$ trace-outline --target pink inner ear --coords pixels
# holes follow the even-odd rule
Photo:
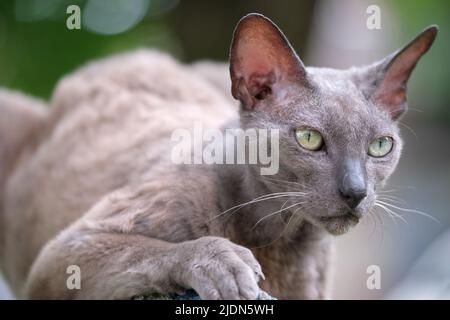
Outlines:
[[[272,46],[274,45],[269,46],[260,39],[251,38],[249,39],[242,39],[239,44],[239,52],[237,53],[241,70],[245,78],[249,78],[254,74],[261,75],[268,74],[274,71],[274,69],[278,68],[281,61],[281,52],[279,53],[278,60],[274,54]]]
[[[272,72],[275,67],[265,58],[260,55],[254,54],[252,53],[246,56],[246,61],[243,65],[242,71],[244,76],[247,82],[252,76],[261,76],[268,75]]]
[[[273,58],[273,54],[270,49],[262,43],[258,42],[253,38],[248,39],[242,39],[239,44],[239,50],[236,57],[235,70],[235,76],[242,79],[238,84],[239,99],[243,101],[249,108],[253,107],[257,100],[262,100],[268,95],[272,93],[272,86],[280,73],[279,61]]]
[[[276,96],[279,86],[274,86],[274,84],[286,84],[298,81],[305,73],[303,65],[280,30],[268,19],[260,15],[252,14],[243,18],[239,23],[234,34],[231,50],[230,61],[231,65],[232,91],[234,97],[242,101],[246,107],[252,108],[256,102],[271,93]]]
[[[387,111],[391,114],[391,117],[395,120],[405,111],[406,107],[406,92],[405,88],[401,87],[395,88],[388,88],[384,91],[380,91],[374,98],[375,101],[386,107]]]
[[[390,113],[393,119],[396,120],[406,109],[406,90],[407,82],[418,61],[424,53],[428,51],[436,35],[437,31],[436,27],[431,27],[423,32],[394,56],[390,61],[380,86],[374,96],[374,100],[382,104]]]

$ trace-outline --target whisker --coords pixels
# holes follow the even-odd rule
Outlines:
[[[403,221],[404,223],[408,224],[406,220],[400,215],[388,208],[382,204],[381,204],[377,201],[375,204],[375,206],[378,206],[385,210],[391,217],[396,217]]]
[[[377,199],[383,200],[390,201],[400,204],[402,204],[406,205],[406,201],[397,197],[393,196],[381,195],[383,196],[377,196]]]
[[[370,210],[368,215],[367,218],[362,220],[361,224],[366,224],[366,223],[371,226],[372,226],[371,235],[369,236],[372,236],[375,231],[376,227],[376,225],[377,221],[376,221],[371,213],[372,210]]]
[[[249,201],[235,206],[228,209],[221,213],[225,213],[234,209],[238,207],[244,206],[250,204],[254,202],[258,202],[260,200],[267,200],[280,197],[289,196],[302,195],[304,195],[296,192],[282,192],[278,193],[274,193],[261,196],[260,196]]]
[[[399,121],[399,124],[403,126],[411,132],[415,138],[416,142],[420,142],[419,141],[418,137],[415,131],[409,126],[406,123]]]
[[[262,201],[270,200],[285,197],[297,197],[306,195],[306,193],[296,192],[280,192],[278,193],[273,193],[260,196],[249,201],[232,207],[220,213],[216,216],[210,219],[209,222],[220,217],[221,216],[233,210],[236,210],[231,213],[232,214],[241,209],[241,208],[250,204],[256,203]]]
[[[370,235],[370,239],[371,238],[377,235],[379,229],[381,232],[381,242],[383,239],[383,227],[384,225],[382,220],[379,214],[380,212],[375,209],[377,209],[376,207],[372,207],[369,211],[366,219],[362,221],[368,221],[369,223],[372,227]]]
[[[299,208],[293,212],[290,217],[288,221],[288,222],[285,227],[282,231],[279,236],[267,244],[255,247],[252,248],[254,249],[258,249],[270,246],[271,245],[277,241],[281,239],[284,234],[288,229],[290,223],[293,218],[300,209],[302,209],[303,208]]]
[[[377,201],[377,202],[382,204],[404,212],[411,213],[415,213],[422,216],[426,217],[440,224],[440,221],[434,217],[424,212],[417,210],[400,207],[394,205],[386,202],[381,201]]]
[[[393,214],[388,211],[387,211],[383,208],[384,207],[378,206],[382,209],[386,211],[379,211],[384,215],[382,216],[386,216],[388,217],[393,221],[396,228],[398,231],[398,224],[395,216]]]
[[[381,227],[380,228],[381,232],[380,236],[380,240],[379,247],[381,248],[382,244],[383,246],[384,238],[384,226],[382,212],[380,211],[376,211],[373,213],[375,213],[374,215],[379,222]]]
[[[277,184],[281,186],[287,186],[294,187],[298,187],[303,189],[307,187],[307,186],[298,182],[290,181],[286,180],[282,180],[268,177],[263,178],[265,179],[260,179],[260,181],[264,182],[268,182],[272,184]]]
[[[285,205],[291,200],[289,199],[285,201],[282,205],[280,209],[282,209],[286,206]],[[284,219],[283,218],[281,214],[280,216],[279,216],[282,222],[285,223]]]
[[[274,212],[270,213],[271,214],[266,215],[257,221],[253,227],[250,229],[253,230],[258,226],[259,222],[260,223],[264,220],[276,214],[280,213],[293,207],[299,205],[304,204],[304,202],[299,202],[285,208],[283,208]]]
[[[285,180],[277,179],[273,177],[265,176],[262,180],[268,180],[280,182],[289,183],[298,185],[303,186],[303,184],[299,183],[300,182]]]
[[[408,190],[416,189],[416,186],[395,186],[391,189],[378,189],[375,191],[379,194],[389,193],[396,192],[403,190],[401,191]]]
[[[377,190],[376,192],[381,194],[386,193],[390,193],[399,191],[396,189],[388,189],[386,190]]]

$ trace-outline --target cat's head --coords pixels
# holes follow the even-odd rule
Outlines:
[[[398,120],[406,110],[406,83],[419,58],[431,47],[437,33],[437,27],[430,26],[402,49],[369,66],[340,70],[320,68],[305,68],[286,38],[274,23],[262,15],[251,14],[244,17],[236,27],[230,53],[230,67],[233,97],[241,101],[241,123],[243,128],[278,128],[280,132],[279,172],[274,176],[259,176],[271,192],[298,191],[306,194],[298,199],[300,211],[306,220],[324,228],[332,234],[342,234],[368,213],[375,203],[377,190],[394,171],[401,153],[402,141],[399,135]],[[260,175],[255,169],[254,174]]]

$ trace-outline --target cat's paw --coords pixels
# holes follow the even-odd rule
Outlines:
[[[237,245],[226,239],[217,237],[203,237],[196,240],[183,243],[180,248],[182,251],[181,255],[182,259],[179,262],[179,271],[182,275],[182,282],[187,286],[194,289],[199,294],[202,299],[257,299],[260,290],[258,284],[259,279],[264,277],[261,267],[250,250],[244,247]]]

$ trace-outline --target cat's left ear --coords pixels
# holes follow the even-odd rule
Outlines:
[[[407,109],[406,96],[407,82],[418,61],[430,48],[437,34],[438,30],[437,26],[434,25],[427,28],[403,48],[393,53],[383,60],[371,66],[364,72],[363,91],[367,98],[384,108],[389,112],[393,120],[397,120]]]
[[[244,108],[248,110],[256,108],[261,101],[269,98],[275,100],[284,97],[290,86],[300,83],[306,79],[306,71],[301,61],[281,31],[272,21],[260,14],[249,14],[241,19],[235,29],[230,51],[230,71],[232,83],[232,94],[234,98],[240,100]]]

